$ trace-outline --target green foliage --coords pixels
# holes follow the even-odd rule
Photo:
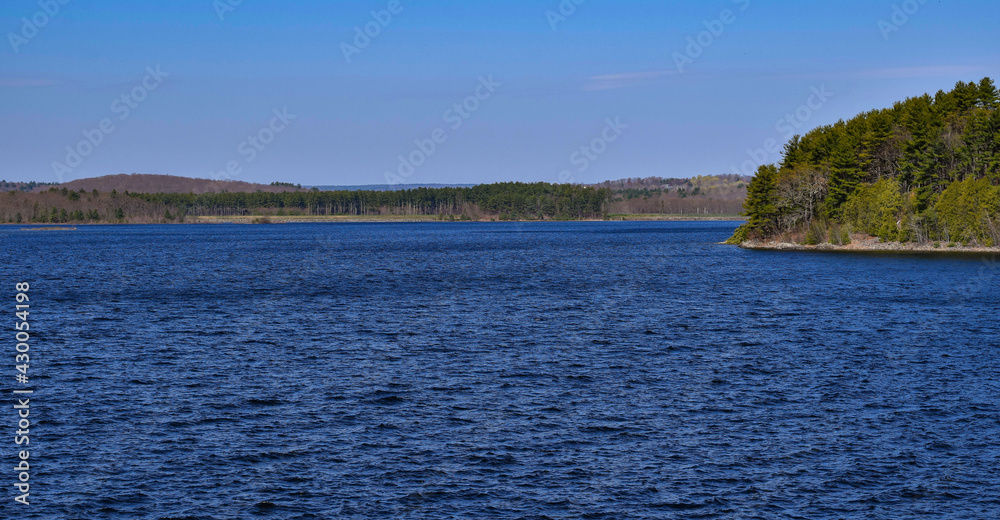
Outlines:
[[[894,179],[883,179],[874,184],[862,185],[848,200],[844,206],[843,221],[865,234],[878,237],[885,241],[892,241],[898,239],[899,235],[898,223],[903,204],[899,181]]]
[[[995,245],[998,241],[997,231],[1000,221],[997,217],[1000,212],[1000,188],[994,186],[986,179],[969,179],[953,183],[943,192],[937,203],[936,208],[943,234],[948,240],[957,240],[963,242],[974,242],[989,246]]]
[[[846,225],[831,224],[828,231],[829,241],[832,244],[841,246],[850,244],[852,241],[850,231],[850,227]]]
[[[817,222],[813,222],[808,226],[804,241],[804,245],[817,245],[823,243],[825,240],[825,231],[822,225]]]
[[[739,226],[733,236],[728,239],[725,243],[731,245],[739,245],[749,240],[749,235],[750,231],[748,225],[744,224],[744,225]]]
[[[868,112],[849,120],[815,129],[788,142],[780,167],[763,167],[750,185],[746,208],[749,223],[738,234],[751,238],[766,238],[788,233],[805,233],[808,243],[823,239],[823,230],[814,226],[817,221],[828,220],[831,243],[848,243],[850,236],[843,227],[888,241],[960,240],[982,244],[1000,244],[1000,187],[1000,97],[991,78],[977,82],[959,82],[952,91],[920,96],[896,103],[892,108]],[[828,179],[825,191],[817,189],[817,180]],[[822,204],[816,204],[816,195],[823,195]]]
[[[743,232],[747,238],[757,238],[769,235],[777,230],[777,224],[779,213],[776,204],[776,185],[778,170],[774,165],[760,166],[756,175],[750,183],[748,189],[747,197],[744,203],[744,207],[748,221]]]
[[[855,190],[863,177],[862,162],[859,158],[858,151],[861,147],[863,138],[862,134],[863,120],[852,120],[850,124],[840,123],[831,128],[828,192],[825,206],[827,217],[832,218],[839,218],[841,211],[841,206]]]

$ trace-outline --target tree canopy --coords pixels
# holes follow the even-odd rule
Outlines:
[[[875,110],[793,137],[786,146],[781,164],[762,166],[750,184],[744,208],[748,221],[730,241],[738,244],[748,239],[772,239],[778,236],[806,236],[812,231],[831,237],[830,229],[844,227],[889,241],[910,241],[951,240],[992,246],[1000,243],[1000,96],[992,79],[986,78],[976,83],[959,82],[952,91],[910,98],[885,109]]]

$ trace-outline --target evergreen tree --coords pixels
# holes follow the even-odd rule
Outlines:
[[[979,101],[978,105],[980,108],[991,109],[997,109],[1000,101],[1000,95],[992,79],[990,78],[985,78],[978,84],[979,97],[978,95]]]
[[[886,176],[895,176],[898,167],[894,160],[897,155],[891,140],[894,135],[893,120],[890,112],[884,110],[871,113],[868,119],[869,123],[865,133],[862,138],[861,149],[859,154],[860,166],[865,173],[865,182],[875,182]]]
[[[776,185],[779,170],[773,165],[764,165],[759,167],[755,177],[749,184],[747,196],[744,206],[748,220],[745,229],[746,236],[753,238],[765,236],[777,230],[778,219],[780,214],[775,203]]]
[[[925,209],[938,186],[938,178],[937,163],[938,153],[935,145],[936,129],[929,95],[908,100],[903,117],[904,123],[911,136],[905,145],[901,169],[904,191],[913,186],[917,191],[917,211]]]
[[[835,219],[840,217],[842,205],[855,190],[862,179],[863,172],[859,166],[859,158],[856,152],[855,143],[861,140],[860,134],[864,125],[856,124],[849,125],[843,124],[838,124],[831,129],[830,152],[829,184],[825,210],[828,217]]]

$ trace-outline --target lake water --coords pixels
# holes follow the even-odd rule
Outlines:
[[[1000,267],[991,258],[748,251],[716,244],[731,235],[736,223],[618,223],[549,223],[83,227],[69,233],[0,229],[7,308],[13,309],[14,282],[31,282],[32,366],[31,507],[14,504],[14,410],[0,414],[4,466],[0,518],[103,519],[316,519],[569,518],[880,519],[923,518],[990,519],[1000,517],[998,319]],[[5,342],[2,391],[16,389],[12,341]]]

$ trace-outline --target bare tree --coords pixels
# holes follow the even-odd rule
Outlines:
[[[810,224],[815,214],[817,206],[826,196],[828,187],[829,175],[827,171],[809,167],[783,169],[776,185],[778,197],[778,208],[781,212],[781,220],[788,231],[800,223]]]

